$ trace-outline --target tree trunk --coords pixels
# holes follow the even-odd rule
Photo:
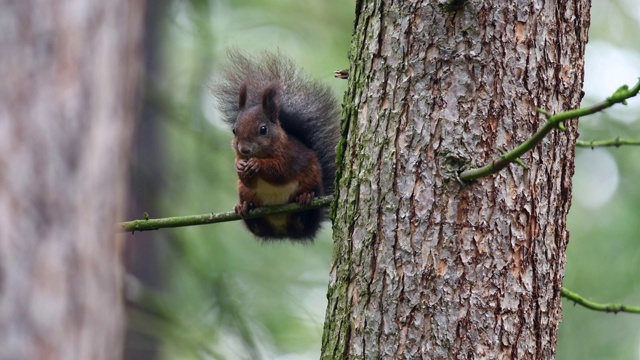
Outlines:
[[[471,0],[455,12],[434,1],[380,2],[358,1],[351,58],[350,85],[346,100],[344,129],[348,138],[338,147],[339,179],[334,224],[335,246],[323,342],[323,358],[416,359],[420,358],[553,359],[561,311],[560,293],[568,234],[565,220],[570,205],[576,123],[569,123],[567,132],[555,131],[522,159],[530,169],[512,165],[498,174],[461,187],[454,177],[461,166],[472,167],[482,165],[531,136],[545,120],[534,110],[538,107],[554,112],[579,106],[583,74],[583,57],[589,22],[589,1],[545,2],[541,0],[511,2]]]
[[[130,134],[136,109],[141,65],[139,52],[143,7],[141,1],[113,0],[104,2],[86,1],[3,1],[0,7],[0,75],[0,233],[0,359],[120,359],[123,338],[123,314],[121,294],[120,246],[116,228],[123,208],[125,174]]]
[[[167,171],[164,167],[166,160],[163,155],[163,149],[166,145],[161,136],[161,120],[159,105],[149,96],[145,96],[141,104],[140,114],[132,133],[132,147],[130,153],[133,160],[130,165],[128,184],[128,199],[125,219],[139,219],[145,212],[156,215],[161,213],[159,202],[166,180],[164,175]],[[128,236],[124,244],[123,259],[126,272],[134,277],[146,287],[159,291],[163,290],[162,285],[160,260],[162,246],[171,238],[171,233],[166,231],[156,232],[147,231]],[[162,53],[161,40],[165,38],[162,26],[165,19],[168,0],[144,0],[145,4],[143,51],[144,55],[144,74],[148,84],[155,84],[163,75]],[[127,316],[127,328],[122,360],[154,360],[159,358],[159,348],[160,342],[158,338],[144,333],[133,325],[132,313],[136,305],[129,301],[124,304]]]

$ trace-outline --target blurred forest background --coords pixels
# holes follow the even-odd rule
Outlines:
[[[276,49],[296,60],[307,73],[331,85],[340,100],[348,82],[333,78],[333,71],[347,67],[355,4],[344,0],[306,1],[282,0],[273,1],[167,0],[150,2],[145,49],[147,60],[146,97],[136,129],[132,159],[129,219],[141,218],[144,212],[159,217],[230,211],[237,200],[230,129],[220,121],[209,87],[229,45],[253,54]],[[129,270],[129,330],[125,359],[319,359],[332,247],[330,226],[327,222],[320,237],[311,246],[286,243],[260,244],[237,222],[127,235],[126,259]],[[564,286],[598,302],[615,302],[640,305],[640,147],[578,149],[572,206],[569,223],[571,233]],[[587,49],[583,106],[601,101],[623,84],[634,84],[640,74],[640,9],[635,0],[593,1],[590,39]],[[564,318],[560,330],[557,359],[640,359],[640,316],[628,314],[608,314],[591,311],[564,301]],[[640,99],[634,98],[627,107],[617,107],[580,121],[581,140],[605,139],[618,137],[640,139]]]

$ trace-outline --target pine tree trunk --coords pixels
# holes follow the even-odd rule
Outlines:
[[[121,289],[120,248],[116,229],[123,207],[125,174],[130,134],[136,109],[140,71],[139,51],[143,2],[130,0],[90,1],[22,1],[3,1],[0,7],[0,72],[2,80],[0,84],[0,359],[117,359],[121,358],[124,324]]]
[[[356,27],[352,45],[349,92],[346,97],[344,130],[348,137],[338,150],[340,177],[334,223],[335,246],[323,342],[323,358],[412,359],[553,359],[561,313],[560,293],[568,238],[565,219],[570,205],[576,123],[571,121],[566,132],[555,131],[522,159],[530,168],[513,165],[495,175],[461,187],[454,175],[461,165],[472,167],[482,165],[528,138],[546,120],[535,112],[536,106],[552,112],[577,107],[581,98],[584,53],[589,21],[589,0],[559,2],[529,1],[471,1],[455,12],[433,1],[382,2],[360,0],[356,6]]]

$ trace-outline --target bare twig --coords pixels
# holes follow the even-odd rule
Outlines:
[[[588,147],[592,148],[599,147],[617,147],[625,145],[640,146],[640,140],[622,139],[618,138],[613,139],[601,140],[586,141],[578,140],[576,143],[576,147]]]
[[[495,159],[486,165],[479,168],[470,169],[464,171],[459,174],[459,178],[464,181],[471,181],[497,173],[511,163],[514,162],[527,152],[536,146],[549,132],[555,128],[563,129],[563,123],[568,120],[590,115],[603,110],[619,103],[626,104],[626,100],[637,95],[640,90],[640,80],[638,83],[630,89],[625,85],[616,90],[613,95],[602,102],[588,107],[572,110],[564,111],[553,115],[542,109],[536,110],[547,118],[547,122],[530,138],[525,141],[517,147]]]
[[[640,314],[640,307],[636,306],[632,306],[619,304],[602,304],[598,303],[588,300],[576,293],[571,291],[564,287],[561,290],[561,295],[577,304],[592,310],[610,313],[615,313],[624,312],[629,313]]]
[[[238,220],[242,218],[233,211],[223,213],[213,213],[197,215],[182,216],[152,219],[148,218],[123,222],[119,224],[121,231],[131,231],[129,232],[156,230],[162,228],[182,227],[186,226],[210,224]],[[278,214],[291,213],[323,207],[328,205],[333,200],[333,196],[318,197],[313,199],[310,205],[306,206],[301,206],[296,203],[292,203],[281,205],[258,208],[252,210],[244,218],[249,219]]]

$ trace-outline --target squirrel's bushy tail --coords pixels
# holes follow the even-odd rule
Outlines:
[[[323,186],[325,194],[333,193],[335,170],[335,150],[340,134],[339,126],[340,114],[340,107],[330,87],[308,77],[302,73],[291,60],[278,53],[265,52],[255,59],[250,58],[235,49],[228,52],[229,61],[223,68],[221,75],[211,88],[214,95],[217,99],[225,122],[231,125],[235,123],[239,110],[239,96],[241,85],[247,84],[247,107],[261,104],[263,91],[275,82],[279,87],[279,97],[281,106],[280,117],[281,126],[287,134],[295,137],[317,154],[323,173]]]

